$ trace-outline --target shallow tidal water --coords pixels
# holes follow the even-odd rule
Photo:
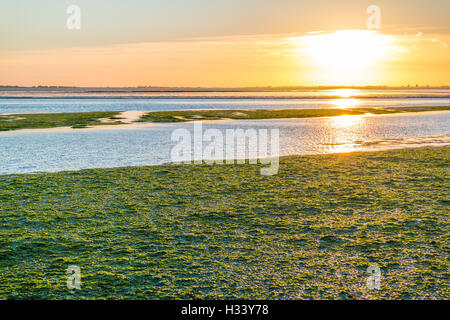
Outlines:
[[[0,174],[47,172],[93,168],[103,168],[132,166],[155,165],[171,162],[170,152],[177,142],[170,141],[173,131],[178,128],[185,128],[191,132],[193,131],[193,123],[174,123],[172,124],[158,124],[146,127],[122,129],[115,128],[83,129],[64,131],[17,131],[0,133]],[[225,129],[279,129],[279,155],[300,155],[360,151],[367,151],[409,147],[450,145],[450,112],[425,112],[427,113],[384,115],[348,116],[317,118],[202,122],[203,130],[211,128],[218,129],[225,135]]]
[[[245,91],[201,91],[177,92],[167,91],[157,92],[124,90],[120,91],[83,90],[79,89],[41,90],[6,90],[0,89],[0,113],[57,113],[111,111],[152,111],[175,110],[204,109],[249,109],[294,108],[307,109],[330,108],[377,107],[446,106],[450,105],[450,89],[410,89],[366,90],[341,89],[329,90],[298,90],[258,91],[251,90]]]

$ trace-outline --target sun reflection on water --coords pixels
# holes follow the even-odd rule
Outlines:
[[[329,152],[337,153],[344,152],[349,152],[358,151],[361,141],[364,140],[363,135],[362,128],[365,120],[363,115],[344,115],[342,116],[337,116],[328,118],[327,123],[330,129],[329,141],[330,143],[326,146],[329,148]]]
[[[359,94],[359,90],[351,89],[335,89],[331,91],[333,95],[338,96],[344,98],[348,98]]]
[[[352,98],[350,99],[333,99],[331,103],[335,106],[339,108],[353,108],[359,105],[360,103],[361,102],[357,99]]]
[[[338,116],[330,117],[330,121],[329,125],[333,128],[348,128],[362,123],[363,119],[363,115],[341,115],[343,116]]]
[[[359,99],[353,97],[360,95],[358,94],[360,94],[359,90],[351,89],[333,89],[335,90],[331,90],[331,95],[335,97],[340,97],[338,98],[334,99],[330,102],[336,107],[341,108],[353,108],[359,105],[360,103]]]

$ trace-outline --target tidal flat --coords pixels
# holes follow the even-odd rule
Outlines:
[[[378,299],[449,299],[449,181],[450,147],[289,157],[281,158],[279,174],[272,176],[260,176],[260,165],[169,165],[88,170],[41,174],[3,175],[0,179],[0,299]],[[66,269],[70,265],[80,266],[81,274],[81,290],[68,290]],[[381,269],[381,289],[367,289],[367,268],[375,264]]]
[[[382,107],[335,109],[260,109],[250,110],[246,109],[218,110],[194,110],[172,111],[155,111],[151,112],[137,111],[82,112],[70,113],[6,113],[0,114],[0,131],[7,131],[29,129],[39,129],[62,128],[83,129],[91,126],[114,125],[127,125],[145,122],[165,123],[194,121],[203,120],[207,121],[228,119],[233,120],[253,120],[327,117],[347,115],[382,114],[412,113],[438,111],[450,111],[450,106],[434,106],[416,107]]]
[[[380,114],[389,114],[415,112],[444,111],[450,111],[450,106],[433,106],[429,107],[382,107],[360,108],[350,108],[310,109],[256,109],[234,110],[194,110],[172,111],[156,111],[145,114],[141,117],[139,121],[165,122],[180,122],[204,120],[221,120],[225,119],[240,120],[251,119],[255,120],[262,119],[278,119],[301,118],[326,117],[349,115]]]
[[[102,125],[121,124],[119,114],[119,112],[83,112],[81,113],[54,113],[32,114],[0,114],[0,131],[6,131],[24,129],[41,129],[61,127],[71,127],[75,129],[81,129],[93,125]],[[117,120],[108,122],[100,120],[103,118],[113,120]]]

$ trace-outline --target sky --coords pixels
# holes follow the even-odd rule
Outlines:
[[[255,0],[229,0],[225,1],[183,0],[1,0],[0,5],[0,85],[134,86],[172,86],[211,87],[323,85],[450,85],[450,0],[347,1]],[[368,30],[366,22],[370,15],[365,12],[369,4],[380,7],[380,29]],[[71,4],[80,7],[80,29],[69,30],[66,22],[70,16],[66,11]]]

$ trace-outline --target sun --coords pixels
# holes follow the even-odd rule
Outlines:
[[[305,37],[306,52],[316,65],[334,68],[353,68],[368,67],[381,60],[384,56],[388,47],[392,42],[391,37],[381,34],[376,31],[366,30],[343,30],[330,33],[316,34]]]
[[[378,72],[383,68],[383,63],[394,57],[392,56],[395,45],[395,37],[372,30],[341,30],[333,32],[315,32],[292,39],[297,47],[297,54],[302,64],[307,66],[314,71],[313,79],[317,78],[321,82],[325,79],[330,83],[342,84],[365,83],[376,80]]]

